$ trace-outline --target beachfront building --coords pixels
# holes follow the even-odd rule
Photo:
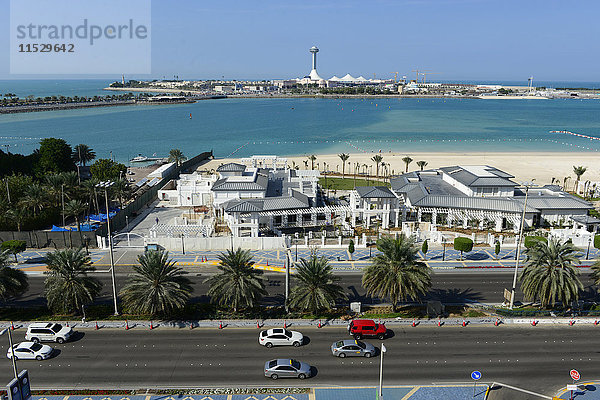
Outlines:
[[[353,228],[359,224],[369,229],[375,222],[380,224],[381,228],[386,229],[392,227],[397,227],[401,224],[400,215],[402,210],[399,197],[386,186],[367,186],[363,187],[358,187],[350,193],[351,224]]]
[[[455,227],[493,230],[497,232],[504,230],[518,231],[525,203],[526,189],[511,180],[513,176],[492,166],[454,166],[422,171],[416,171],[398,176],[391,180],[392,191],[398,196],[403,222],[428,222],[435,227]],[[553,185],[529,188],[524,223],[526,227],[544,227],[573,225],[584,219],[593,207],[590,203],[562,191],[560,187]]]

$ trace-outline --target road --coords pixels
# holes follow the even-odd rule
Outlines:
[[[257,344],[258,329],[226,329],[222,331],[211,329],[160,329],[152,331],[135,328],[129,331],[104,329],[80,332],[77,341],[55,346],[61,353],[46,361],[20,361],[18,367],[29,369],[33,387],[74,388],[117,388],[227,386],[338,385],[342,386],[373,385],[378,381],[379,356],[370,359],[356,358],[339,359],[331,356],[329,349],[332,342],[348,337],[344,327],[308,328],[301,330],[310,339],[306,346],[267,349]],[[384,361],[384,381],[386,385],[468,382],[471,370],[482,370],[484,382],[496,381],[549,392],[568,382],[568,371],[573,368],[578,369],[586,381],[600,376],[600,338],[595,327],[530,327],[491,327],[447,327],[395,328],[395,336],[385,340],[387,351]],[[270,381],[263,377],[263,363],[269,359],[289,357],[307,362],[316,368],[316,376],[302,383],[294,380]],[[4,357],[0,365],[0,376],[8,377],[12,374],[10,362]],[[14,334],[16,341],[22,340],[24,331],[18,329]],[[2,338],[1,355],[6,353],[6,339]],[[368,341],[380,347],[378,339]]]
[[[439,300],[445,303],[477,302],[490,303],[501,303],[503,299],[503,289],[511,289],[513,276],[509,271],[500,272],[492,271],[474,271],[460,272],[455,270],[451,272],[433,272],[432,277],[432,288],[427,298]],[[340,284],[344,287],[350,301],[360,301],[366,304],[378,301],[365,296],[365,291],[361,283],[362,274],[356,273],[339,274]],[[44,304],[43,292],[44,284],[44,276],[29,275],[30,288],[25,295],[11,304],[29,306]],[[263,301],[267,304],[273,304],[280,303],[283,299],[285,279],[282,273],[266,273],[265,277],[269,294]],[[209,301],[205,295],[209,286],[203,282],[209,274],[205,273],[190,273],[189,278],[194,282],[194,294],[191,300],[195,302]],[[93,275],[103,282],[103,289],[98,302],[110,302],[112,297],[110,273],[97,273]],[[581,277],[584,284],[584,298],[599,298],[589,273],[584,273]],[[127,282],[127,274],[118,273],[116,279],[118,291]],[[522,299],[521,291],[517,291],[517,299]]]

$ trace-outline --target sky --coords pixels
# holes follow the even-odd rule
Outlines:
[[[600,2],[596,0],[565,1],[561,0],[385,0],[353,1],[279,0],[247,1],[152,0],[152,39],[151,74],[139,74],[128,78],[172,78],[175,74],[181,79],[274,79],[302,77],[310,73],[311,59],[308,50],[313,45],[319,46],[318,71],[323,78],[346,75],[390,78],[393,72],[415,79],[414,69],[436,72],[429,77],[442,80],[525,81],[532,75],[538,81],[561,81],[600,82],[599,24]],[[10,75],[9,70],[9,0],[0,0],[0,79],[63,78],[107,78],[115,75],[62,75]]]

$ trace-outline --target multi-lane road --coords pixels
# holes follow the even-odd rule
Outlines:
[[[503,299],[503,291],[512,287],[513,274],[509,271],[502,272],[474,270],[462,272],[463,271],[450,270],[452,271],[435,271],[432,275],[432,287],[427,298],[440,300],[445,303],[475,302],[492,303],[501,303]],[[339,275],[340,283],[345,290],[350,301],[360,301],[367,303],[378,301],[365,296],[365,290],[361,285],[361,273],[346,273]],[[22,305],[39,305],[45,302],[43,295],[45,277],[40,275],[29,275],[30,287],[26,294],[12,303]],[[268,295],[264,302],[270,304],[281,302],[283,298],[285,281],[284,275],[280,273],[266,273]],[[193,272],[188,275],[194,284],[194,293],[192,301],[208,301],[206,294],[209,286],[203,282],[209,274],[205,272]],[[97,273],[93,275],[100,279],[104,285],[98,301],[103,302],[110,301],[112,295],[110,273]],[[594,298],[598,296],[589,273],[585,273],[580,275],[585,287],[583,294],[584,298]],[[127,282],[127,273],[118,273],[116,279],[118,290]],[[518,291],[516,299],[522,299],[522,295]]]
[[[344,327],[300,328],[309,339],[309,343],[299,348],[290,347],[267,349],[257,343],[257,329],[172,329],[143,330],[139,327],[128,331],[108,329],[82,331],[75,341],[55,346],[60,353],[46,361],[19,361],[19,368],[28,368],[33,387],[108,388],[239,386],[326,385],[352,386],[377,384],[380,357],[339,359],[332,356],[329,349],[333,341],[349,337]],[[568,383],[568,371],[574,368],[580,371],[584,379],[600,377],[600,336],[595,327],[509,327],[404,327],[393,328],[395,336],[385,340],[387,351],[384,360],[384,382],[388,385],[468,382],[470,371],[482,370],[485,382],[497,381],[548,392]],[[315,367],[316,376],[304,382],[285,380],[271,381],[263,377],[264,362],[270,359],[289,357],[307,362]],[[0,363],[0,376],[9,377],[12,373],[9,360]],[[15,340],[23,340],[24,330],[15,330]],[[1,354],[5,358],[6,342],[2,340]],[[379,340],[368,340],[379,348]]]

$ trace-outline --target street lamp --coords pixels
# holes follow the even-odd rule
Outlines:
[[[96,187],[100,188],[104,188],[106,205],[107,228],[108,234],[108,239],[110,259],[112,284],[114,307],[114,315],[119,315],[118,311],[117,300],[116,286],[115,279],[115,268],[113,250],[112,238],[111,233],[109,211],[108,192],[108,188],[112,186],[115,183],[111,181],[104,181],[97,184]]]
[[[442,261],[445,261],[445,236],[442,235],[442,239],[443,253],[443,257]]]
[[[1,337],[4,333],[8,332],[9,346],[9,348],[12,352],[13,346],[11,328],[6,328],[0,332]],[[18,372],[14,353],[12,353],[11,353],[11,357],[14,375],[14,377],[17,381],[18,383]]]
[[[516,258],[514,275],[513,280],[513,284],[511,293],[510,306],[509,308],[512,310],[514,305],[515,292],[516,288],[517,279],[521,246],[523,233],[525,216],[527,204],[528,196],[528,190],[533,184],[534,178],[532,181],[523,183],[525,186],[525,199],[521,219],[519,235],[516,252]]]
[[[384,344],[382,344],[381,348],[380,365],[379,384],[379,394],[378,398],[380,399],[383,398],[382,389],[383,369],[383,362],[384,354],[385,354],[387,350]]]
[[[589,258],[589,254],[590,248],[592,241],[592,237],[594,236],[590,236],[588,242],[587,250],[586,255],[586,260],[590,259]]]

